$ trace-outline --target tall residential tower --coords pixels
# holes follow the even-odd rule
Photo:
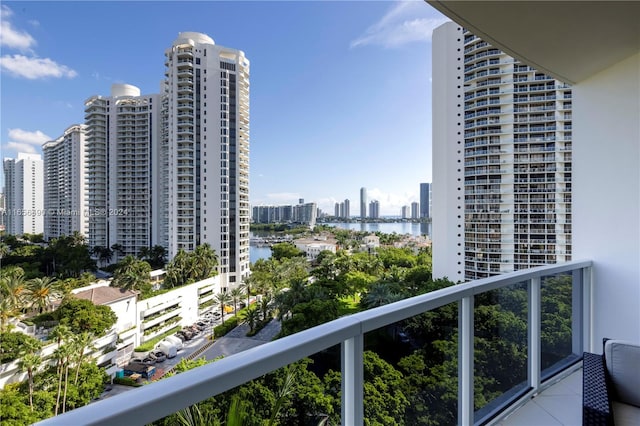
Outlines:
[[[570,87],[515,60],[453,22],[449,22],[436,29],[433,38],[434,122],[433,138],[434,208],[433,213],[434,277],[446,276],[453,281],[465,281],[571,259],[572,100]]]
[[[168,241],[169,257],[173,257],[180,249],[191,251],[200,244],[209,243],[218,255],[223,287],[237,285],[249,271],[249,233],[250,219],[249,196],[249,62],[242,51],[219,46],[207,35],[194,32],[182,32],[165,53],[165,81],[164,85],[166,122],[163,137],[167,155],[164,163],[168,173],[164,190],[167,196]]]
[[[431,217],[431,183],[420,183],[420,218],[427,218]]]
[[[366,212],[367,210],[367,205],[366,207],[367,201],[367,194],[366,189],[367,188],[363,187],[360,190],[360,218],[364,220],[367,216]]]
[[[86,203],[85,150],[85,131],[84,126],[75,124],[66,129],[63,135],[56,139],[45,143],[42,148],[44,160],[44,207],[46,213],[44,217],[44,239],[48,240],[77,232],[86,237],[88,233],[88,211]]]
[[[163,232],[162,198],[161,185],[164,168],[160,158],[161,98],[158,94],[142,95],[137,87],[126,84],[113,84],[110,97],[94,96],[85,101],[86,159],[88,194],[89,246],[112,247],[115,243],[121,246],[124,255],[137,255],[140,248],[166,244],[166,236]]]
[[[43,185],[44,181],[43,170],[43,162],[39,154],[18,153],[18,159],[5,158],[4,162],[6,217],[6,233],[14,235],[21,235],[25,233],[34,234],[44,233],[44,194]]]

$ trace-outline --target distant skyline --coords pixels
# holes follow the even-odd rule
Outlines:
[[[448,20],[424,2],[420,0],[405,2],[87,2],[3,2],[1,12],[1,40],[0,143],[2,157],[16,157],[18,152],[41,152],[41,143],[60,137],[68,126],[83,122],[84,101],[93,95],[109,95],[112,83],[126,83],[140,87],[143,94],[159,93],[164,69],[164,51],[181,31],[197,31],[210,35],[218,45],[243,50],[251,63],[251,204],[296,204],[300,197],[331,214],[336,201],[359,200],[359,189],[366,186],[368,199],[380,201],[380,216],[400,215],[401,207],[419,199],[419,183],[431,181],[431,30]]]

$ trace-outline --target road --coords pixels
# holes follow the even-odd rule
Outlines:
[[[246,337],[246,334],[250,329],[245,323],[235,328],[226,335],[218,339],[208,348],[203,352],[203,356],[208,360],[212,360],[220,356],[228,356],[245,350],[257,346],[261,345],[270,341],[280,332],[281,326],[280,321],[273,320],[268,324],[253,337]]]
[[[177,356],[160,363],[156,364],[156,377],[159,377],[174,366],[179,363],[182,358],[187,358],[191,359],[203,356],[209,361],[221,356],[228,356],[271,341],[281,331],[281,324],[278,320],[273,320],[253,337],[245,337],[250,328],[245,324],[240,325],[232,330],[226,335],[217,339],[212,343],[210,341],[211,331],[210,326],[195,338],[184,343],[183,349],[179,351]],[[113,385],[112,390],[103,393],[99,399],[105,399],[120,393],[136,389],[137,388],[121,385]],[[206,349],[200,350],[206,346]]]

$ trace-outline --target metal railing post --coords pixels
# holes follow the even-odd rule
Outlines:
[[[341,414],[343,426],[359,426],[363,424],[364,420],[363,396],[364,392],[363,357],[363,333],[341,342],[341,360],[342,380],[341,385],[342,395]]]
[[[529,302],[528,311],[528,356],[529,378],[530,386],[536,393],[540,386],[541,380],[541,286],[541,281],[540,277],[534,277],[529,281],[528,290],[528,298]]]
[[[474,311],[474,296],[466,296],[461,299],[459,303],[458,330],[459,337],[458,364],[459,380],[458,399],[458,425],[472,425],[474,422]]]

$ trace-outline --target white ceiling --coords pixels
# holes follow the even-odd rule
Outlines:
[[[515,0],[497,1],[470,0],[465,1],[425,0],[431,5],[445,15],[483,39],[488,41],[510,55],[567,83],[576,83],[640,51],[640,1],[519,1]]]

